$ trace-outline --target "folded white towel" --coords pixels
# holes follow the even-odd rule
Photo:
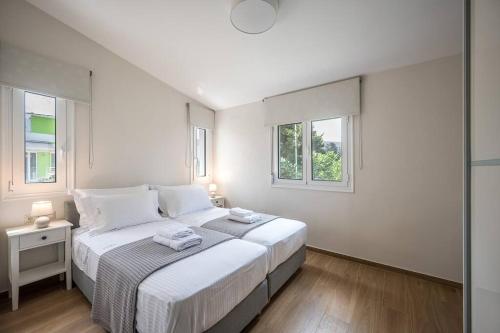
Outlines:
[[[261,220],[261,216],[258,214],[254,214],[244,217],[233,215],[231,213],[228,217],[228,219],[239,222],[244,223],[253,223],[258,221]]]
[[[230,209],[230,214],[235,216],[246,217],[251,215],[255,213],[251,210],[248,210],[237,207],[235,208]]]
[[[202,243],[202,237],[196,234],[192,234],[183,238],[176,240],[166,238],[161,236],[157,234],[153,237],[153,241],[158,243],[169,247],[177,251],[181,251],[188,248],[198,245]]]
[[[194,233],[193,230],[188,227],[187,226],[180,223],[168,223],[157,230],[157,234],[165,238],[175,240],[181,239],[188,236],[192,235]]]

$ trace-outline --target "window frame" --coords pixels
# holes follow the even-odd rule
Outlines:
[[[303,155],[303,180],[293,180],[281,179],[278,177],[279,165],[279,126],[292,124],[294,123],[290,123],[275,125],[271,127],[271,147],[272,151],[271,155],[272,163],[271,186],[277,188],[286,188],[327,191],[350,192],[354,192],[353,161],[353,116],[345,116],[343,117],[335,117],[324,119],[314,119],[301,122],[303,129]],[[329,181],[313,180],[312,176],[312,123],[316,121],[329,120],[329,119],[342,118],[342,172],[343,178],[341,182]]]
[[[75,163],[74,112],[75,106],[73,101],[53,96],[56,100],[56,136],[55,140],[56,168],[55,182],[26,183],[26,142],[25,93],[30,93],[47,96],[48,95],[31,90],[0,86],[1,91],[0,96],[1,102],[0,109],[2,136],[2,149],[1,200],[6,201],[27,198],[52,197],[66,195],[74,188],[74,167]]]
[[[58,100],[56,97],[38,93],[26,90],[24,90],[23,93],[24,98],[23,103],[23,116],[25,120],[24,123],[24,154],[29,153],[31,159],[31,153],[35,153],[36,167],[37,172],[38,164],[38,152],[27,152],[27,137],[26,137],[28,129],[31,133],[31,121],[26,121],[26,106],[27,94],[37,95],[53,99],[54,101],[55,123],[54,148],[54,153],[50,152],[49,155],[50,162],[52,165],[52,154],[54,154],[56,159],[55,166],[56,173],[55,174],[54,181],[48,182],[28,182],[28,178],[32,176],[27,176],[25,171],[24,177],[24,181],[25,185],[38,184],[52,184],[57,183],[57,171],[58,167],[57,162],[58,138],[57,140],[58,134],[58,110],[62,107],[66,110],[66,105],[63,106],[58,104]],[[25,169],[27,162],[25,157],[25,159]],[[64,128],[64,133],[66,130]],[[63,116],[66,117],[66,114]],[[59,113],[61,113],[60,109]],[[31,160],[30,165],[31,167]]]
[[[212,180],[213,160],[213,130],[208,128],[201,127],[192,125],[190,138],[191,142],[191,162],[191,183],[209,184]],[[205,176],[197,176],[197,165],[198,161],[197,157],[196,136],[197,129],[201,129],[205,131]]]
[[[273,141],[275,144],[273,148],[273,160],[276,162],[273,166],[273,172],[274,184],[289,185],[306,185],[306,177],[304,171],[306,168],[306,157],[304,153],[304,148],[307,143],[306,137],[307,135],[306,130],[303,123],[294,123],[282,124],[274,126],[274,136]],[[280,165],[279,160],[279,127],[286,125],[291,125],[294,124],[301,124],[302,128],[302,150],[303,148],[302,157],[302,179],[291,179],[279,178],[279,169]]]
[[[332,118],[308,121],[306,122],[309,130],[308,137],[309,142],[307,151],[308,157],[307,178],[310,185],[316,186],[339,187],[347,187],[349,181],[350,173],[348,169],[349,162],[349,158],[348,153],[350,148],[349,144],[348,135],[348,125],[349,121],[348,117],[339,117],[335,118]],[[338,182],[336,181],[324,180],[315,180],[313,179],[312,142],[312,123],[317,121],[321,121],[333,119],[337,119],[342,118],[341,126],[342,152],[342,181]]]
[[[207,176],[207,129],[202,128],[198,127],[195,127],[194,134],[194,153],[195,169],[196,177],[198,178],[202,178]],[[203,140],[203,159],[204,163],[203,168],[203,174],[201,175],[198,173],[200,165],[200,157],[198,154],[197,139],[197,135],[201,132],[202,132],[204,137]]]

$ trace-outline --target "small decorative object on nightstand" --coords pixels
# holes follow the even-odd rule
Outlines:
[[[32,207],[31,216],[36,218],[34,222],[35,227],[40,229],[41,228],[45,228],[49,226],[49,224],[50,220],[49,215],[53,214],[52,202],[50,201],[37,201],[39,202],[34,202],[32,203]]]
[[[71,230],[72,224],[66,220],[52,221],[48,227],[40,229],[33,225],[5,229],[8,239],[8,263],[10,286],[9,295],[12,299],[12,311],[18,310],[18,303],[19,287],[51,276],[66,273],[66,287],[69,291],[72,287],[71,266]],[[19,270],[19,262],[20,252],[31,249],[33,249],[52,244],[57,244],[58,248],[58,261],[22,271]]]
[[[213,184],[209,184],[209,188],[207,189],[209,189],[210,197],[213,198],[216,196],[217,186],[218,185],[211,183]]]
[[[225,206],[224,200],[225,201],[224,197],[216,195],[214,197],[210,197],[210,199],[212,203],[215,207],[224,208]]]

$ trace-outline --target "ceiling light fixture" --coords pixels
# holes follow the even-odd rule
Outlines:
[[[271,29],[276,20],[278,11],[278,0],[237,0],[231,11],[231,23],[236,29],[244,33],[251,34],[259,34]]]

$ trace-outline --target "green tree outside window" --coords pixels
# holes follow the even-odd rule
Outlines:
[[[303,180],[303,125],[299,123],[278,126],[279,158],[279,179]],[[312,178],[316,181],[332,181],[339,182],[343,180],[342,169],[342,146],[340,142],[324,141],[324,133],[318,133],[313,127],[311,135],[312,151]]]

